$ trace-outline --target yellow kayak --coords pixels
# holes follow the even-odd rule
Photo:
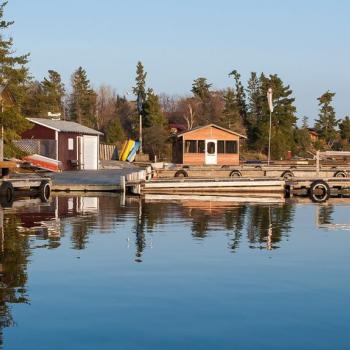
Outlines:
[[[124,151],[121,155],[121,159],[122,161],[126,161],[127,157],[128,157],[130,152],[133,148],[135,144],[135,141],[133,140],[129,140],[127,143],[127,144]]]
[[[125,141],[123,144],[123,145],[120,152],[119,153],[119,160],[122,160],[122,156],[128,143],[128,141]]]

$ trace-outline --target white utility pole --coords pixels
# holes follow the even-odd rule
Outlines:
[[[272,122],[273,103],[273,92],[272,88],[269,88],[267,92],[267,98],[270,112],[269,125],[269,135],[268,154],[268,166],[270,165],[271,153],[271,140]]]

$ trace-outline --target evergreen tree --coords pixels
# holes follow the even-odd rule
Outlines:
[[[307,117],[304,117],[303,120],[302,127],[300,128],[296,128],[294,132],[295,142],[295,146],[293,150],[297,155],[305,157],[307,156],[307,152],[311,150],[312,148],[312,144],[310,136],[309,129],[308,131]]]
[[[328,91],[318,98],[320,108],[319,115],[319,119],[316,120],[315,127],[319,134],[321,138],[322,138],[327,142],[328,146],[332,146],[336,138],[337,134],[336,128],[338,124],[336,117],[335,111],[332,105],[333,97],[334,99],[335,93]]]
[[[350,142],[350,120],[349,116],[346,116],[339,124],[340,134],[342,139],[348,141],[346,142]]]
[[[136,84],[133,88],[133,92],[136,97],[139,96],[141,96],[143,102],[146,98],[146,82],[147,72],[144,71],[144,68],[141,62],[140,61],[137,63],[136,72],[136,77],[135,82],[136,80]]]
[[[237,70],[233,70],[230,74],[229,72],[229,77],[233,77],[235,82],[235,86],[236,104],[238,108],[240,116],[240,118],[244,125],[247,125],[247,113],[246,96],[245,91],[240,79],[241,77]]]
[[[304,116],[302,119],[302,129],[307,129],[309,128],[308,117]]]
[[[240,132],[242,132],[243,127],[243,123],[241,122],[241,118],[239,106],[237,104],[236,94],[232,88],[228,88],[224,95],[224,99],[225,103],[223,113],[224,120],[222,122],[223,126],[230,129]]]
[[[29,127],[29,124],[24,117],[22,113],[22,108],[26,92],[26,85],[29,80],[29,75],[27,66],[29,54],[17,56],[14,53],[13,42],[13,38],[6,38],[4,32],[15,22],[11,22],[4,20],[4,11],[8,1],[5,1],[0,4],[0,84],[3,88],[8,90],[13,97],[13,103],[9,103],[2,99],[1,118],[2,124],[4,128],[5,156],[16,155],[16,148],[12,146],[11,140],[18,138],[21,133]]]
[[[26,86],[26,91],[22,106],[22,112],[24,116],[29,117],[39,117],[43,116],[42,113],[44,101],[43,102],[43,97],[42,84],[38,81],[30,81]]]
[[[202,77],[198,77],[200,78],[195,79],[192,85],[192,89],[191,90],[194,95],[195,96],[199,98],[202,102],[206,102],[209,99],[210,95],[210,90],[209,90],[212,85],[208,83],[206,78]]]
[[[261,73],[260,80],[260,98],[265,100],[262,104],[261,118],[257,122],[256,132],[257,138],[255,144],[258,150],[262,151],[263,150],[267,151],[269,130],[269,114],[270,114],[266,97],[268,88],[272,88],[273,92],[274,108],[272,115],[271,153],[272,157],[276,159],[279,159],[284,157],[287,151],[293,150],[295,146],[294,131],[297,119],[295,114],[296,110],[294,103],[295,99],[291,97],[292,91],[289,86],[285,86],[281,79],[276,75],[271,75],[268,77]]]
[[[163,127],[166,123],[166,120],[164,115],[161,109],[158,96],[154,93],[152,89],[148,89],[146,97],[146,100],[144,104],[144,127],[150,127],[156,125]]]
[[[125,139],[125,135],[119,116],[116,116],[115,118],[110,121],[106,129],[105,134],[106,142],[109,144],[113,144],[119,141],[123,141]]]
[[[260,119],[261,121],[262,115],[262,106],[265,101],[265,97],[262,95],[261,91],[260,80],[255,72],[252,72],[250,77],[248,81],[247,94],[247,122],[248,146],[253,147],[256,143],[258,136],[257,124]]]
[[[96,94],[90,86],[90,82],[87,77],[86,71],[80,66],[73,74],[71,79],[72,83],[72,87],[73,91],[70,97],[70,115],[71,119],[92,128],[96,127],[95,106],[96,108]]]
[[[48,78],[44,78],[41,84],[42,86],[43,102],[44,104],[42,114],[47,116],[48,112],[55,113],[59,113],[63,114],[63,99],[65,94],[65,90],[64,85],[62,82],[61,77],[59,73],[53,70],[49,70],[48,73],[49,73]]]

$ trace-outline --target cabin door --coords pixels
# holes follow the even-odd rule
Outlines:
[[[217,140],[206,140],[205,143],[205,164],[208,165],[216,165],[217,163]]]

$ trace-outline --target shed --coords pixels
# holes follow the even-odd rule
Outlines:
[[[214,124],[211,124],[199,127],[177,134],[173,144],[173,157],[172,161],[179,164],[198,165],[238,165],[239,161],[240,139],[246,139],[246,136],[240,134],[233,131]]]
[[[99,166],[99,137],[104,134],[100,132],[82,125],[75,122],[57,119],[35,118],[26,118],[34,125],[32,129],[25,131],[22,135],[22,141],[32,141],[36,140],[39,147],[39,154],[62,162],[62,170],[85,169],[97,170]]]

